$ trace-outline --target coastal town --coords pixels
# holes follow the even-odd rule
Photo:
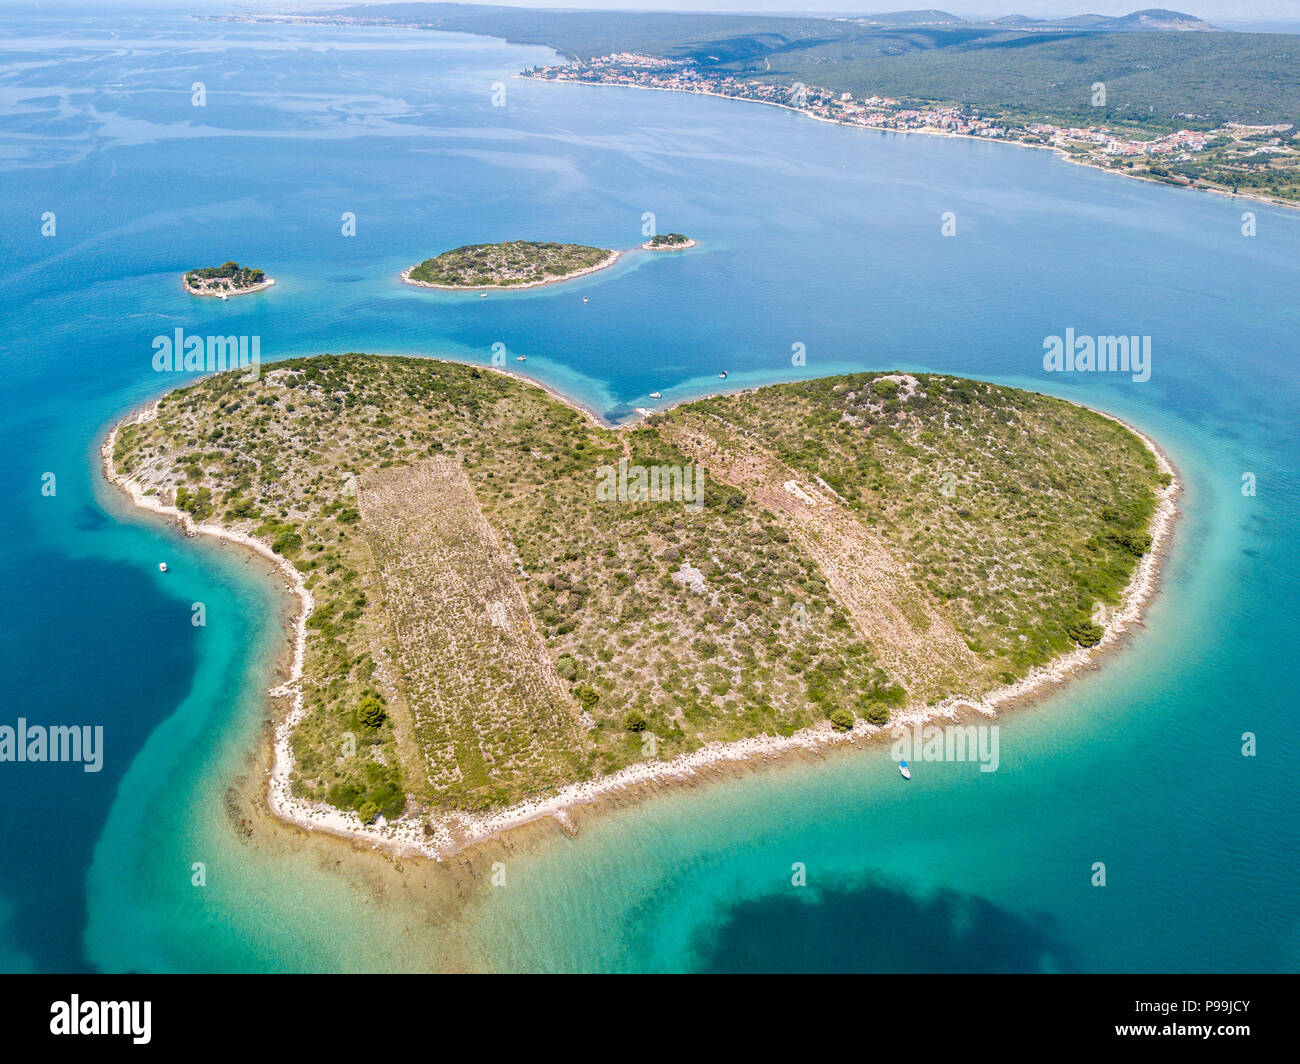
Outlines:
[[[782,106],[819,120],[873,129],[981,138],[1055,149],[1077,161],[1173,184],[1250,193],[1285,202],[1299,198],[1300,136],[1291,124],[1263,125],[1227,124],[1215,130],[1182,129],[1143,137],[1140,130],[1095,126],[1069,126],[1002,115],[983,115],[967,104],[919,104],[882,95],[860,96],[797,83],[779,84],[743,78],[704,69],[693,59],[668,59],[626,51],[561,65],[536,67],[522,72],[522,77],[553,81],[699,93]]]

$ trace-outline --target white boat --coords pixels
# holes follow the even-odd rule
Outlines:
[[[588,297],[583,297],[583,302],[586,303],[588,302]]]
[[[662,399],[662,394],[656,391],[656,392],[649,393],[649,398],[656,399]]]
[[[522,362],[526,361],[526,355],[522,355],[518,356],[516,360]]]
[[[164,562],[160,562],[158,567],[160,572],[166,573],[168,570],[167,564]]]
[[[718,374],[719,379],[724,379],[728,376],[727,371],[723,371]]]
[[[484,299],[486,298],[486,294],[485,292],[481,292],[479,296],[480,299]]]
[[[899,769],[900,773],[904,779],[909,780],[911,779],[911,775],[909,767],[906,761],[902,760],[899,764]]]

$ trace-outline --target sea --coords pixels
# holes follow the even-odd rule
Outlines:
[[[103,764],[0,762],[0,971],[1296,971],[1300,966],[1296,601],[1300,598],[1300,346],[1300,212],[1251,201],[1128,179],[1009,144],[845,128],[756,104],[675,93],[544,83],[514,75],[558,59],[549,49],[423,30],[214,22],[169,9],[62,12],[30,8],[0,10],[0,494],[10,506],[0,521],[0,724],[103,726]],[[192,376],[154,371],[154,339],[177,331],[259,338],[262,360],[353,351],[489,361],[496,343],[530,376],[618,422],[642,407],[730,388],[869,369],[952,373],[1055,394],[1115,414],[1155,438],[1184,480],[1174,542],[1144,624],[1098,669],[999,721],[999,767],[916,760],[905,783],[886,746],[749,770],[582,815],[577,837],[546,829],[431,869],[260,824],[248,836],[231,810],[266,739],[266,692],[284,648],[283,590],[263,565],[134,512],[101,480],[97,449],[113,421]],[[690,252],[635,256],[574,283],[487,298],[404,287],[402,268],[460,244],[534,238],[632,249],[653,229],[696,238]],[[1044,340],[1068,331],[1150,338],[1150,375],[1043,369]],[[180,273],[231,259],[265,269],[274,288],[225,302],[186,295]]]

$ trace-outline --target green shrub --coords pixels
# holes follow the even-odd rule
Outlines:
[[[852,728],[855,720],[853,713],[846,709],[841,707],[834,710],[830,715],[830,720],[833,726],[836,731],[846,731]]]
[[[1150,549],[1152,538],[1148,533],[1131,530],[1126,530],[1108,533],[1108,538],[1134,556],[1140,558]]]
[[[277,533],[272,543],[273,552],[283,555],[296,551],[302,544],[302,537],[296,532],[291,529],[286,528]]]
[[[874,703],[886,707],[903,707],[907,702],[907,692],[902,686],[875,682],[866,691],[862,703]]]
[[[630,732],[643,732],[647,726],[647,721],[644,715],[638,710],[632,709],[626,713],[623,720],[625,729]]]
[[[252,500],[245,498],[238,498],[232,501],[227,511],[227,515],[232,518],[255,518],[258,513],[257,507]]]
[[[1082,620],[1069,625],[1066,630],[1068,636],[1082,647],[1091,647],[1096,645],[1102,637],[1104,630],[1101,626],[1088,620]]]
[[[364,824],[373,824],[378,818],[380,814],[380,809],[374,802],[368,801],[363,801],[357,811],[359,817]]]
[[[382,725],[386,718],[386,713],[378,698],[371,694],[362,699],[358,709],[358,718],[361,724],[367,728],[376,729]]]

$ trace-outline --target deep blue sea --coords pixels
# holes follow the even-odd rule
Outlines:
[[[432,32],[238,25],[163,14],[64,17],[0,14],[0,499],[0,672],[8,692],[0,721],[103,725],[104,766],[0,764],[0,970],[337,970],[469,968],[544,970],[1298,970],[1296,621],[1300,576],[1300,448],[1297,444],[1300,213],[1115,177],[1015,146],[844,129],[773,108],[685,95],[527,82],[510,75],[553,58],[547,50]],[[263,359],[349,350],[489,360],[498,341],[537,378],[618,419],[660,390],[668,401],[730,386],[865,369],[941,370],[1046,391],[1114,412],[1157,438],[1186,480],[1174,549],[1146,626],[1099,670],[1001,723],[999,771],[927,762],[905,786],[884,752],[799,763],[676,792],[584,820],[580,836],[541,838],[511,855],[509,883],[426,919],[309,844],[262,848],[240,840],[223,801],[260,739],[281,599],[255,564],[130,513],[98,479],[97,448],[106,426],[133,406],[187,379],[152,371],[152,338],[174,331],[259,336]],[[525,238],[633,247],[646,215],[700,242],[689,254],[639,256],[571,285],[487,298],[413,290],[398,281],[401,268],[457,244]],[[1043,372],[1042,339],[1065,332],[1151,336],[1151,378]],[[223,303],[185,295],[179,273],[228,258],[261,266],[278,282],[272,291]],[[807,887],[791,887],[793,863],[807,866]],[[1091,886],[1093,863],[1106,864],[1107,886]],[[190,624],[193,603],[206,605],[207,627]]]

